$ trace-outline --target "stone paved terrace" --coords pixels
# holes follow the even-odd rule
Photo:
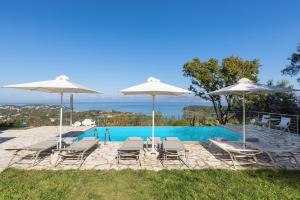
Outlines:
[[[57,126],[44,126],[42,127],[32,128],[28,129],[12,130],[7,130],[1,131],[0,129],[0,171],[2,171],[6,167],[14,152],[10,151],[5,151],[5,149],[14,148],[21,148],[37,143],[41,141],[46,140],[50,137],[58,136],[59,132],[59,127]],[[67,133],[71,131],[85,131],[92,127],[71,127],[65,126],[67,127],[63,127],[64,134],[65,133]]]
[[[141,167],[135,160],[122,160],[118,166],[116,159],[117,149],[121,146],[122,142],[110,142],[105,145],[103,143],[88,156],[80,169],[97,169],[101,170],[116,169],[116,170],[129,168],[134,169],[147,169],[151,170],[172,169],[187,169],[187,166],[177,160],[167,161],[163,166],[160,160],[145,150],[145,154],[141,159]],[[233,169],[231,161],[228,160],[228,155],[217,148],[206,143],[192,142],[184,142],[184,146],[189,150],[189,156],[187,161],[186,161],[191,169],[213,168],[220,168]],[[57,135],[58,127],[40,127],[24,130],[14,130],[4,131],[0,136],[1,137],[17,137],[0,144],[0,150],[1,154],[0,161],[2,170],[4,169],[11,158],[13,152],[8,152],[3,149],[9,148],[17,148],[27,146],[49,138],[47,137]],[[300,137],[295,135],[280,132],[272,130],[270,133],[268,129],[261,129],[251,126],[247,126],[247,135],[250,137],[258,137],[262,141],[266,142],[273,145],[289,147],[295,146],[295,145],[299,147],[300,141]],[[55,153],[51,156],[47,156],[33,168],[28,160],[22,160],[22,162],[18,164],[14,164],[12,167],[30,169],[49,169],[53,170],[62,169],[76,169],[80,167],[75,161],[65,161],[56,167],[53,166],[57,158]],[[299,166],[292,165],[285,159],[279,160],[279,163],[275,165],[270,164],[266,156],[262,155],[258,157],[263,166],[251,166],[251,168],[270,167],[275,168],[280,167],[291,169]],[[83,131],[87,129],[86,127],[80,127],[76,128],[70,127],[64,127],[64,132],[73,131]],[[227,127],[240,133],[242,126],[228,125]],[[235,169],[244,169],[250,167],[244,166],[239,166]],[[27,152],[23,152],[25,156]]]

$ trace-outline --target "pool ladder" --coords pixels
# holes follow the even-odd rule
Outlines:
[[[100,138],[98,133],[98,129],[96,127],[94,130],[94,136],[97,140],[98,138],[100,142]]]
[[[108,138],[108,141],[111,141],[110,132],[108,128],[106,128],[104,132],[104,143],[105,145]],[[94,137],[95,137],[101,141],[99,136],[97,128],[95,128],[94,131]]]
[[[104,143],[105,145],[108,137],[109,142],[110,140],[111,142],[110,132],[108,128],[106,128],[104,134]]]

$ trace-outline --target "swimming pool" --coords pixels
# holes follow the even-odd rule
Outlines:
[[[189,126],[159,126],[155,128],[155,136],[163,139],[166,137],[178,137],[182,141],[196,141],[205,142],[210,139],[217,138],[223,138],[232,141],[237,141],[242,140],[242,135],[226,128],[215,126],[187,127]],[[125,141],[129,137],[142,137],[145,141],[149,137],[151,137],[152,131],[152,127],[108,127],[110,133],[111,141]],[[95,132],[99,133],[98,134],[98,138],[102,141],[104,140],[104,134],[106,127],[98,127],[91,129],[86,132],[78,137],[78,141],[85,137],[90,137],[95,136]]]

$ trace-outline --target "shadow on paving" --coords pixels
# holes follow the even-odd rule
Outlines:
[[[17,137],[0,137],[0,144],[1,144],[9,140],[16,138]]]
[[[229,159],[230,161],[230,156],[227,154],[229,153],[227,153],[222,150],[218,148],[213,145],[211,145],[208,143],[201,143],[201,144],[203,147],[204,148],[213,155],[216,159],[221,160],[227,160]]]
[[[84,131],[71,131],[66,133],[65,133],[61,136],[64,137],[77,137],[84,133]]]
[[[209,152],[217,159],[221,161],[222,161],[229,166],[232,166],[232,162],[230,157],[228,153],[219,148],[214,145],[210,145],[209,143],[202,143],[202,146]],[[256,157],[263,168],[264,167],[274,167],[270,162],[270,160],[266,153],[262,153],[257,155],[256,156]]]

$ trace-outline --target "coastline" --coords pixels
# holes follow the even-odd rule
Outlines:
[[[93,110],[97,110],[112,111],[112,110],[124,112],[129,112],[148,115],[152,113],[152,102],[74,102],[74,110],[78,112],[88,111]],[[191,102],[156,102],[156,111],[161,113],[167,116],[177,116],[181,115],[184,107],[189,106],[210,106],[210,103],[206,102]],[[23,106],[26,105],[60,105],[57,103],[28,103],[1,103],[0,101],[0,106],[7,105]],[[65,106],[69,108],[69,102],[65,102]]]

